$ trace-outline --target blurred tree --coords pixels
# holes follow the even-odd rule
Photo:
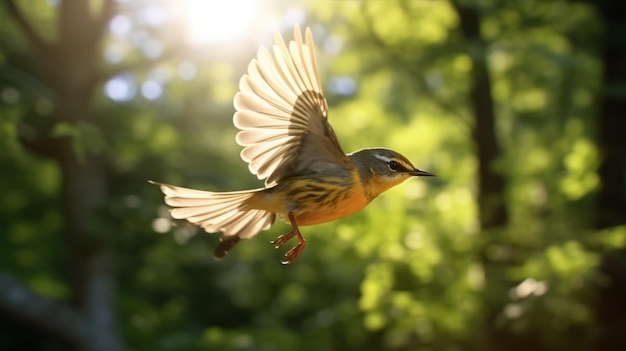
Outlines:
[[[505,195],[508,187],[505,175],[493,166],[502,156],[497,134],[495,110],[492,94],[492,84],[487,62],[488,56],[488,44],[484,41],[481,31],[482,20],[481,9],[468,1],[451,1],[459,19],[459,29],[466,41],[467,53],[472,63],[469,102],[472,118],[472,138],[478,163],[477,186],[477,198],[481,232],[486,236],[482,241],[482,247],[478,250],[479,261],[485,271],[486,291],[483,298],[486,350],[526,350],[530,348],[537,349],[532,338],[523,336],[514,340],[515,336],[497,325],[497,320],[505,302],[496,298],[498,289],[507,285],[513,286],[513,282],[507,281],[502,271],[513,262],[495,258],[489,253],[494,247],[507,248],[511,244],[502,238],[503,231],[509,223],[509,210]]]
[[[594,216],[594,226],[600,230],[626,225],[626,120],[624,113],[626,109],[626,29],[626,6],[623,1],[610,0],[604,1],[590,0],[590,4],[595,7],[603,22],[603,37],[601,41],[600,56],[603,63],[603,87],[600,93],[597,121],[597,141],[602,157],[599,170],[602,185],[599,191]],[[626,344],[626,303],[623,298],[626,294],[626,239],[621,248],[604,254],[599,269],[607,280],[598,287],[596,314],[600,326],[596,343],[597,350],[615,350]]]
[[[595,6],[604,24],[604,38],[602,39],[601,58],[603,62],[603,82],[604,86],[601,91],[599,112],[597,121],[598,127],[598,133],[597,138],[603,158],[599,168],[599,174],[603,181],[598,194],[598,202],[595,223],[599,229],[626,224],[626,184],[624,180],[626,176],[626,145],[624,141],[626,137],[626,121],[623,117],[626,106],[626,39],[623,35],[626,16],[624,5],[622,1],[598,1],[592,0],[588,2]]]
[[[105,199],[107,187],[99,154],[103,146],[100,130],[94,125],[92,106],[95,90],[104,78],[100,61],[101,45],[110,19],[114,13],[114,0],[106,0],[95,10],[89,1],[61,1],[56,16],[56,38],[41,34],[14,1],[6,0],[3,6],[28,42],[28,50],[8,58],[8,63],[42,83],[54,97],[56,104],[53,118],[43,123],[35,116],[22,118],[18,131],[24,146],[35,155],[52,159],[59,165],[61,180],[60,204],[64,222],[64,234],[73,299],[71,304],[62,303],[34,293],[7,276],[2,279],[2,309],[15,317],[26,321],[56,335],[81,350],[118,350],[121,346],[117,328],[117,317],[115,305],[116,286],[112,263],[112,248],[94,224],[95,214]]]
[[[619,264],[625,233],[615,212],[612,223],[594,227],[604,209],[593,193],[614,194],[620,175],[607,180],[598,154],[620,156],[618,139],[594,139],[595,126],[605,114],[595,114],[602,74],[613,80],[606,63],[616,57],[615,51],[597,53],[602,24],[624,22],[613,7],[595,13],[589,2],[528,0],[502,1],[262,1],[235,1],[239,22],[209,6],[213,1],[76,1],[4,1],[0,19],[0,165],[3,170],[0,251],[0,340],[9,349],[114,349],[122,344],[130,350],[483,350],[488,349],[589,350],[596,330],[591,294],[601,285],[597,315],[602,325],[595,347],[606,349],[620,332],[620,284],[603,285],[596,272],[600,258],[606,253],[601,269],[614,278],[624,272]],[[293,24],[312,24],[333,125],[346,151],[378,145],[400,150],[422,168],[436,172],[440,178],[427,182],[411,181],[377,199],[365,211],[337,222],[303,229],[310,246],[294,266],[282,267],[268,242],[288,228],[280,224],[239,247],[218,264],[210,257],[217,236],[199,235],[193,228],[172,226],[158,190],[145,183],[149,179],[213,190],[232,190],[260,185],[239,158],[231,121],[237,81],[260,44],[266,46],[277,28],[290,38]],[[190,18],[171,20],[192,4],[197,22],[223,25],[206,31],[204,39],[225,35],[227,25],[257,23],[248,37],[200,45],[186,41],[185,31],[195,26]],[[254,18],[243,22],[245,9],[254,9]]]

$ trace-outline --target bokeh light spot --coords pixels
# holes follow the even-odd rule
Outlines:
[[[1,93],[0,94],[1,99],[6,103],[11,104],[18,102],[20,95],[19,91],[17,89],[10,87],[3,89]]]
[[[166,218],[161,217],[153,220],[152,225],[153,230],[158,233],[164,233],[168,232],[171,228],[171,224],[170,220]]]
[[[134,81],[131,76],[123,75],[118,75],[109,80],[105,85],[105,92],[107,96],[111,99],[115,101],[128,101],[135,97],[136,91],[136,86]]]
[[[144,97],[149,100],[155,100],[162,96],[163,90],[162,86],[157,82],[153,80],[147,80],[142,84],[141,88],[141,92]]]

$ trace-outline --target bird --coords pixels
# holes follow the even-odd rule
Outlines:
[[[303,36],[297,24],[294,29],[294,39],[286,44],[279,32],[275,32],[272,52],[262,46],[239,82],[239,91],[235,94],[233,124],[239,130],[235,140],[243,148],[239,156],[248,164],[249,171],[265,182],[263,187],[250,190],[227,192],[202,191],[151,181],[159,187],[174,219],[183,220],[200,227],[209,233],[223,233],[213,255],[217,259],[223,258],[239,241],[252,238],[261,231],[269,229],[278,218],[291,224],[291,230],[270,243],[277,249],[296,236],[298,243],[285,253],[281,262],[286,265],[293,263],[306,247],[306,241],[300,230],[300,226],[309,226],[337,220],[360,211],[380,194],[410,178],[435,174],[415,168],[408,159],[397,152],[383,147],[367,148],[345,154],[328,119],[328,103],[323,93],[316,62],[315,45],[311,29],[307,27]]]

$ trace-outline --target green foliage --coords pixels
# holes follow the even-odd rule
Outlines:
[[[61,122],[56,124],[51,132],[51,137],[60,138],[68,137],[72,140],[74,152],[82,162],[87,156],[96,156],[104,150],[106,146],[100,130],[97,126],[84,122],[80,122],[75,125],[64,122]]]
[[[601,184],[596,171],[600,157],[591,130],[601,70],[595,51],[599,24],[590,8],[579,3],[530,0],[478,2],[484,14],[481,24],[493,87],[499,140],[504,154],[493,167],[506,175],[510,185],[505,196],[511,215],[509,226],[494,234],[481,230],[477,213],[476,184],[477,161],[471,138],[472,126],[467,98],[470,82],[471,54],[457,30],[458,19],[447,1],[326,1],[301,3],[316,29],[320,69],[324,83],[338,76],[353,78],[358,89],[346,97],[326,88],[330,106],[330,119],[346,152],[372,146],[386,146],[402,152],[419,168],[435,172],[439,178],[412,180],[376,199],[365,211],[336,222],[302,229],[309,243],[296,263],[284,268],[269,241],[289,230],[282,222],[239,246],[219,264],[211,256],[219,238],[185,226],[171,226],[159,191],[147,179],[196,188],[227,191],[261,186],[238,156],[230,101],[258,43],[229,56],[223,52],[188,59],[199,71],[193,80],[178,78],[179,60],[165,61],[153,69],[132,76],[138,80],[167,75],[165,95],[157,100],[134,99],[115,103],[102,94],[96,98],[94,123],[55,123],[50,135],[70,137],[79,158],[104,157],[109,192],[97,215],[97,227],[117,249],[119,326],[128,350],[480,350],[487,307],[500,306],[494,323],[518,336],[533,338],[545,350],[584,350],[591,333],[590,289],[603,278],[594,273],[601,253],[624,245],[625,228],[596,232],[590,228],[591,197]],[[63,218],[58,205],[61,177],[58,165],[27,153],[18,139],[20,121],[45,119],[33,110],[26,82],[5,73],[13,69],[0,59],[0,166],[2,170],[0,218],[0,266],[43,295],[70,302],[73,296],[64,269]],[[25,43],[14,41],[1,46],[0,57],[18,55]],[[52,14],[42,6],[28,16],[41,19],[43,29]],[[23,95],[16,101],[2,101],[6,89],[18,89]],[[14,35],[15,28],[0,23],[2,39]],[[341,51],[323,50],[331,39],[341,44]],[[8,331],[0,334],[12,346],[19,344]],[[491,263],[487,265],[478,256],[485,247]],[[162,32],[164,45],[173,39]],[[54,105],[54,99],[46,96],[41,100]],[[277,11],[287,11],[281,2]]]

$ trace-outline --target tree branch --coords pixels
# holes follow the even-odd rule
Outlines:
[[[117,12],[117,8],[115,0],[103,0],[102,8],[97,20],[98,20],[100,31],[102,33],[106,33],[105,28],[111,19],[115,14]]]
[[[92,34],[92,38],[91,40],[95,43],[99,43],[107,33],[107,27],[110,21],[117,12],[116,0],[103,0],[99,14],[93,14],[94,21],[93,19]]]
[[[45,52],[51,49],[52,45],[48,42],[33,28],[31,24],[23,15],[13,0],[4,0],[9,14],[15,21],[22,32],[26,37],[35,50],[39,52]]]
[[[106,81],[117,75],[127,71],[146,70],[151,68],[165,61],[165,60],[180,56],[184,56],[184,47],[174,47],[169,49],[168,49],[160,56],[156,58],[145,58],[139,59],[133,62],[111,66],[99,70],[93,78],[93,83],[96,84]]]
[[[77,345],[81,345],[87,343],[90,339],[91,333],[88,322],[83,316],[71,307],[63,303],[38,294],[21,284],[14,278],[6,274],[0,274],[0,312],[9,316],[27,323],[52,335],[59,336],[65,340]]]
[[[18,126],[18,138],[24,148],[34,154],[44,158],[57,159],[63,142],[63,139],[56,137],[38,135],[38,134],[33,128],[26,124],[20,123]]]

